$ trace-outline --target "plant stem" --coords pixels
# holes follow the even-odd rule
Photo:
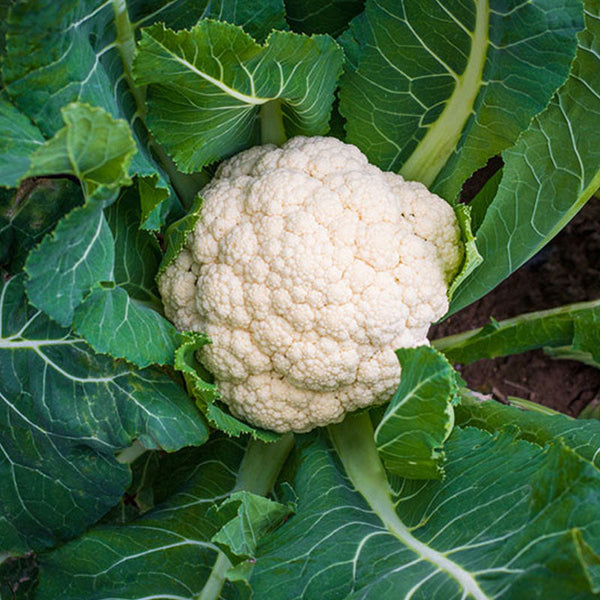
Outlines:
[[[569,346],[573,340],[573,322],[578,313],[591,311],[596,308],[600,309],[600,300],[592,300],[563,306],[547,310],[528,313],[498,322],[494,326],[487,335],[481,333],[484,328],[479,328],[431,341],[432,346],[447,355],[449,359],[466,364],[480,358],[489,358],[517,353],[545,346]],[[520,331],[519,339],[528,339],[529,343],[503,347],[492,347],[491,341],[510,334],[512,329]],[[526,337],[524,327],[531,327],[531,335]],[[453,352],[460,353],[460,356],[452,356]],[[533,328],[540,327],[539,333]]]
[[[112,0],[117,32],[117,40],[126,79],[129,88],[135,100],[137,112],[143,120],[146,116],[145,93],[145,88],[136,85],[133,75],[132,67],[135,50],[135,37],[134,30],[129,17],[126,0]]]
[[[126,80],[130,91],[135,101],[137,114],[140,118],[148,135],[149,145],[158,161],[168,176],[171,183],[185,207],[189,208],[197,194],[207,182],[209,178],[201,173],[190,175],[181,173],[163,148],[155,140],[145,123],[145,118],[147,113],[146,102],[146,88],[142,86],[137,86],[134,79],[132,66],[136,47],[135,40],[135,29],[130,20],[127,8],[127,0],[112,0],[117,36],[117,41]]]
[[[262,144],[273,144],[280,146],[287,140],[284,126],[280,100],[276,99],[267,102],[263,104],[260,110],[261,136],[261,140]]]
[[[294,444],[294,438],[292,434],[285,434],[276,442],[268,443],[257,440],[250,440],[240,466],[233,491],[247,491],[261,495],[266,495],[271,491],[280,472]],[[201,593],[194,600],[218,600],[221,596],[221,592],[226,579],[226,574],[232,564],[223,552],[219,552],[209,577]]]
[[[375,444],[373,430],[370,418],[367,412],[348,415],[342,423],[328,426],[330,437],[347,474],[355,488],[363,497],[389,532],[421,559],[432,563],[433,568],[443,571],[460,585],[465,593],[463,597],[469,596],[477,600],[489,600],[488,596],[482,591],[472,574],[465,570],[446,556],[414,537],[411,532],[398,516],[391,496],[389,483]]]
[[[221,596],[221,592],[226,580],[226,573],[232,565],[230,561],[223,552],[218,552],[217,557],[212,569],[209,577],[200,594],[195,596],[195,600],[218,600]]]
[[[117,462],[124,464],[129,464],[133,463],[136,459],[143,455],[147,450],[140,442],[136,440],[130,447],[124,449],[117,454],[116,457]]]

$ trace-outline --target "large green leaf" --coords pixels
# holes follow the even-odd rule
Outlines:
[[[112,280],[114,257],[114,242],[101,205],[89,203],[71,211],[66,217],[61,220],[55,230],[44,238],[37,248],[30,253],[25,266],[29,278],[26,283],[28,296],[33,305],[41,309],[58,323],[65,327],[71,324],[75,309],[94,285],[99,282]]]
[[[161,312],[162,307],[154,279],[161,259],[161,252],[153,235],[140,229],[139,197],[134,187],[123,192],[117,202],[103,210],[93,199],[83,206],[75,209],[62,220],[51,235],[44,238],[39,247],[30,254],[26,264],[28,279],[26,285],[30,301],[64,327],[71,325],[97,352],[107,354],[115,358],[124,358],[140,367],[145,367],[151,364],[173,364],[175,351],[183,340],[172,324],[164,318]]]
[[[116,121],[102,109],[74,102],[61,111],[66,125],[32,155],[28,175],[73,174],[81,182],[87,202],[84,206],[73,209],[27,258],[26,269],[28,274],[27,291],[31,302],[62,325],[67,326],[71,323],[74,310],[92,286],[99,281],[111,281],[114,258],[113,239],[102,209],[115,199],[120,186],[130,183],[128,168],[135,146],[128,127],[124,121]]]
[[[327,33],[334,37],[338,36],[348,27],[349,21],[364,9],[365,0],[285,0],[287,19],[293,31],[306,34]]]
[[[155,237],[140,228],[139,199],[135,187],[124,191],[118,201],[105,210],[105,217],[114,238],[114,253],[111,283],[100,282],[74,311],[73,328],[88,341],[95,351],[108,354],[115,358],[124,358],[140,367],[145,367],[151,364],[173,364],[175,351],[183,340],[172,324],[162,316],[162,307],[155,282],[155,278],[161,258],[161,252]]]
[[[398,350],[397,354],[402,368],[401,382],[375,431],[375,440],[380,454],[387,469],[393,474],[414,479],[433,479],[442,477],[445,454],[442,448],[453,427],[454,419],[452,403],[458,390],[455,372],[443,355],[432,348],[425,346],[419,348]]]
[[[75,311],[73,322],[73,329],[85,338],[95,351],[109,355],[115,358],[125,358],[141,368],[154,364],[173,364],[175,351],[181,340],[181,336],[174,326],[160,314],[137,300],[131,298],[122,287],[100,286],[91,292]]]
[[[27,176],[37,176],[61,174],[74,175],[81,183],[86,197],[91,197],[100,189],[117,189],[132,182],[128,176],[129,164],[137,149],[126,121],[113,119],[107,112],[102,109],[79,103],[72,103],[63,108],[61,112],[65,126],[43,145],[38,147],[30,157],[31,163]]]
[[[566,79],[575,51],[575,34],[582,26],[581,3],[570,0],[550,4],[543,1],[525,2],[494,0],[399,2],[395,0],[367,0],[365,13],[354,21],[342,39],[351,63],[341,82],[340,109],[346,119],[347,141],[358,145],[374,163],[387,170],[399,171],[408,178],[421,181],[449,200],[455,199],[464,180],[490,157],[513,144],[520,132],[527,127],[532,117],[544,109],[556,89]]]
[[[469,304],[491,290],[538,251],[563,228],[600,186],[600,148],[591,132],[600,131],[600,56],[597,49],[600,42],[600,1],[590,0],[586,4],[586,30],[579,35],[579,46],[571,77],[555,96],[546,110],[534,119],[527,131],[523,133],[514,147],[502,153],[505,165],[498,191],[477,231],[477,244],[484,261],[458,289],[452,299],[451,308],[452,313]]]
[[[273,32],[262,47],[239,27],[216,21],[201,21],[192,29],[175,32],[159,24],[143,30],[134,65],[134,72],[138,85],[148,85],[148,122],[154,134],[170,153],[180,169],[186,172],[196,171],[205,165],[258,143],[260,127],[259,108],[275,100],[281,101],[287,135],[317,135],[326,133],[334,89],[343,59],[341,50],[329,36],[308,37],[286,32]]]
[[[210,538],[219,531],[221,524],[213,512],[214,505],[224,498],[233,490],[244,446],[228,438],[218,438],[210,441],[201,448],[185,451],[163,459],[160,471],[157,475],[163,489],[169,490],[156,507],[138,519],[123,525],[110,525],[98,526],[75,540],[40,558],[41,577],[37,595],[38,599],[67,600],[92,600],[110,598],[201,598],[200,594],[210,577],[212,568],[219,555],[219,548]],[[227,600],[240,600],[247,597],[240,586],[226,583],[221,595],[207,596]],[[157,490],[159,499],[162,491]]]
[[[494,400],[479,400],[467,392],[462,392],[461,397],[461,403],[456,409],[456,422],[462,426],[474,426],[494,433],[503,429],[512,427],[516,428],[518,437],[544,446],[553,442],[560,438],[573,450],[587,460],[600,468],[600,422],[594,419],[584,420],[576,420],[561,414],[544,414],[537,410],[525,410],[521,408],[500,403]]]
[[[15,187],[28,170],[30,162],[29,156],[45,141],[42,134],[31,122],[31,121],[6,99],[3,93],[0,97],[0,186]]]
[[[600,517],[596,508],[600,495],[600,473],[591,464],[560,444],[544,451],[538,446],[506,435],[494,436],[475,428],[455,429],[448,443],[445,481],[403,481],[394,500],[373,449],[367,452],[360,433],[346,439],[340,454],[350,478],[343,472],[324,436],[307,437],[297,461],[299,466],[295,480],[299,500],[297,512],[284,525],[260,543],[251,581],[256,597],[311,600],[405,598],[435,600],[505,600],[531,597],[532,592],[546,600],[591,600],[595,597],[600,531]]]
[[[598,353],[598,333],[600,329],[600,299],[522,315],[499,322],[493,320],[484,327],[432,341],[434,346],[445,354],[451,362],[467,364],[480,359],[511,355],[542,347],[570,347],[578,351]]]
[[[216,434],[203,448],[187,449],[169,456],[162,456],[154,466],[152,489],[154,508],[136,519],[122,524],[101,525],[93,528],[81,537],[40,558],[41,580],[38,599],[87,600],[114,598],[179,598],[205,600],[240,600],[251,596],[242,572],[235,575],[236,582],[227,581],[232,564],[219,547],[224,546],[232,558],[253,556],[256,544],[262,535],[274,527],[290,512],[290,508],[263,498],[272,488],[293,443],[293,436],[282,437],[278,443],[244,442]]]
[[[100,518],[119,498],[129,483],[130,469],[115,460],[114,453],[137,439],[146,447],[172,451],[187,445],[202,444],[208,436],[205,420],[180,387],[158,370],[133,370],[127,365],[93,353],[84,341],[57,325],[26,303],[22,276],[16,276],[3,283],[0,292],[0,480],[0,530],[1,550],[24,552],[34,548],[42,548],[78,534],[87,526]]]

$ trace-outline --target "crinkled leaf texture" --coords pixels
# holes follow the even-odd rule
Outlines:
[[[197,404],[213,427],[232,436],[239,436],[245,434],[249,434],[255,439],[271,442],[280,438],[279,434],[275,432],[257,428],[242,421],[233,416],[218,402],[219,394],[216,384],[212,383],[211,376],[196,358],[196,352],[210,341],[206,335],[195,332],[187,332],[182,334],[183,342],[176,350],[174,367],[182,373],[186,382],[188,391],[192,397],[196,399]]]
[[[173,364],[175,350],[181,341],[180,335],[161,313],[161,305],[154,279],[159,266],[161,253],[155,238],[141,229],[139,188],[130,188],[120,194],[117,202],[113,204],[120,186],[129,184],[128,162],[135,147],[124,121],[116,121],[101,109],[73,103],[64,111],[66,126],[34,153],[30,170],[40,174],[73,173],[82,183],[86,199],[84,206],[77,206],[69,212],[29,255],[25,267],[28,276],[26,287],[30,301],[64,327],[72,325],[96,351],[117,358],[124,358],[141,368],[153,364]],[[95,142],[87,142],[90,135]]]
[[[115,118],[123,118],[128,121],[138,150],[131,163],[130,174],[146,178],[148,185],[154,188],[152,209],[147,211],[144,223],[149,229],[164,225],[171,210],[177,211],[178,202],[171,189],[163,167],[154,160],[147,131],[138,116],[143,109],[143,94],[133,95],[129,86],[131,57],[139,28],[157,21],[176,27],[190,27],[199,19],[209,17],[232,22],[243,26],[258,39],[263,39],[274,28],[285,28],[284,9],[282,0],[267,0],[259,7],[251,0],[194,1],[134,0],[127,2],[106,2],[102,0],[26,0],[14,4],[3,21],[9,36],[2,68],[3,79],[9,98],[24,115],[16,117],[6,133],[23,140],[24,144],[9,143],[9,150],[18,153],[17,160],[8,167],[3,185],[11,185],[27,165],[26,147],[39,140],[39,134],[26,124],[27,118],[31,119],[45,136],[51,137],[62,126],[61,109],[71,102],[80,101],[102,108]],[[3,132],[3,119],[0,115],[0,132]],[[0,114],[5,115],[2,104]]]
[[[417,348],[397,350],[397,355],[402,367],[402,380],[375,431],[375,439],[379,453],[388,471],[398,476],[417,479],[435,479],[443,476],[443,464],[445,456],[443,446],[451,431],[454,424],[453,404],[458,390],[455,371],[442,354],[427,346]]]
[[[481,400],[468,391],[461,390],[461,403],[456,409],[456,422],[462,427],[476,427],[494,433],[510,427],[518,437],[543,446],[560,439],[583,458],[600,468],[600,425],[596,419],[575,419],[559,413],[545,415],[538,410],[525,410],[519,407],[502,404],[491,399]]]
[[[176,32],[158,24],[143,30],[134,65],[135,78],[138,84],[148,86],[148,123],[154,134],[170,153],[180,169],[185,172],[197,171],[203,166],[259,143],[260,123],[259,108],[272,101],[281,101],[285,130],[288,135],[320,135],[327,132],[334,91],[343,61],[341,48],[328,36],[306,36],[274,30],[261,47],[239,27],[217,21],[203,20],[191,29]]]
[[[180,387],[166,375],[155,369],[138,370],[94,353],[82,339],[54,323],[42,313],[27,304],[21,275],[2,282],[0,289],[0,480],[0,536],[3,551],[22,552],[46,547],[82,532],[84,528],[96,521],[117,502],[129,483],[130,469],[115,460],[114,453],[138,439],[145,447],[174,451],[184,446],[201,444],[207,439],[208,431],[205,420]]]

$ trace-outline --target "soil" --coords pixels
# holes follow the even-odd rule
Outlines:
[[[593,197],[563,231],[541,252],[486,296],[433,328],[430,337],[437,338],[482,326],[492,317],[498,320],[512,317],[523,313],[552,308],[565,304],[600,298],[600,199]],[[471,388],[485,394],[490,394],[502,402],[509,396],[515,396],[531,400],[575,417],[588,405],[600,403],[600,370],[572,361],[552,359],[539,350],[503,358],[478,361],[469,365],[457,367]]]

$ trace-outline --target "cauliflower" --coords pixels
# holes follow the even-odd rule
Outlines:
[[[269,430],[302,432],[343,419],[346,412],[389,400],[400,382],[400,366],[393,350],[426,344],[429,325],[447,312],[447,286],[463,259],[460,232],[452,207],[421,185],[370,165],[366,157],[354,146],[329,137],[295,137],[279,148],[271,145],[253,147],[224,162],[202,194],[204,200],[199,221],[180,254],[164,271],[158,282],[167,315],[180,330],[205,331],[213,342],[199,350],[199,359],[213,373],[223,400],[235,416]]]

